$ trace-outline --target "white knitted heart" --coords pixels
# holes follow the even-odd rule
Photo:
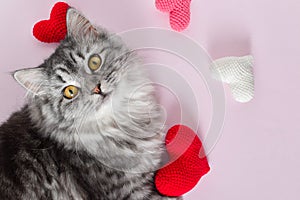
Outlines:
[[[252,66],[254,61],[253,56],[249,55],[248,56],[238,57],[226,57],[215,60],[211,65],[211,70],[212,76],[216,79],[224,82],[228,84],[231,90],[234,99],[239,102],[249,102],[254,96],[254,81],[253,70]]]

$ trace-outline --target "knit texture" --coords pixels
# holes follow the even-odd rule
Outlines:
[[[215,79],[222,81],[228,84],[231,90],[234,99],[239,102],[249,102],[254,96],[254,81],[253,68],[252,68],[254,60],[252,56],[248,55],[243,57],[226,57],[215,60],[211,65],[211,69],[212,75]]]
[[[191,0],[156,0],[155,3],[157,9],[163,12],[167,12],[169,13],[169,17],[171,28],[177,31],[181,31],[187,28],[190,22],[190,17],[191,13],[190,12],[190,8]]]
[[[33,32],[33,34],[39,41],[47,43],[59,42],[64,39],[67,33],[66,17],[68,8],[69,8],[69,5],[63,2],[57,2],[52,9],[49,20],[44,20],[40,21],[34,25]]]
[[[179,6],[182,0],[156,0],[155,3],[156,8],[161,11],[164,12],[168,12],[168,13],[172,11],[178,4]]]
[[[198,155],[202,147],[202,143],[196,134],[191,129],[186,126],[182,125],[177,125],[170,128],[168,132],[166,138],[166,147],[170,157],[170,163],[158,171],[155,178],[155,183],[158,191],[162,194],[168,196],[180,196],[191,190],[199,181],[203,175],[205,175],[210,169],[207,159],[205,155]]]

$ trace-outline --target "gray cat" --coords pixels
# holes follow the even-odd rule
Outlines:
[[[14,77],[28,92],[28,102],[20,111],[13,114],[0,128],[0,200],[7,200],[101,200],[121,200],[129,199],[136,200],[149,199],[153,200],[176,199],[182,199],[161,196],[156,190],[154,184],[155,171],[159,169],[162,155],[164,134],[160,111],[157,105],[153,89],[139,62],[134,53],[130,51],[117,36],[107,33],[103,28],[96,28],[75,9],[69,8],[67,15],[67,35],[53,54],[38,67],[16,71]]]

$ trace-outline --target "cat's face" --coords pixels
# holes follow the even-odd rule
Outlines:
[[[47,117],[52,116],[53,124],[59,121],[74,122],[76,119],[95,114],[101,110],[102,106],[111,99],[122,78],[132,63],[132,58],[131,54],[122,42],[117,36],[108,33],[100,28],[93,27],[91,23],[74,9],[69,9],[67,17],[67,24],[68,34],[65,40],[61,42],[55,53],[48,58],[43,64],[36,68],[20,70],[14,74],[15,79],[23,86],[35,97],[31,98],[40,110],[42,117]]]
[[[112,167],[120,169],[134,169],[144,170],[147,162],[149,167],[158,165],[160,158],[160,152],[152,149],[159,149],[162,141],[162,127],[161,112],[157,104],[153,87],[135,55],[130,51],[116,35],[112,35],[100,28],[93,27],[87,19],[73,9],[69,9],[67,15],[67,26],[68,34],[66,38],[49,58],[37,68],[26,69],[15,72],[14,77],[20,84],[28,90],[28,103],[29,113],[34,125],[41,129],[40,133],[57,141],[68,149],[84,150],[97,157],[98,160]]]

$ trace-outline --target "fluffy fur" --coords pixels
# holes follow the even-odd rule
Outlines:
[[[74,9],[69,9],[67,16],[68,35],[51,56],[37,68],[19,70],[14,75],[15,79],[28,90],[28,102],[20,111],[13,114],[0,128],[0,199],[12,200],[25,199],[81,200],[91,199],[115,200],[130,199],[135,200],[150,199],[157,200],[174,198],[161,196],[155,189],[154,182],[155,171],[160,167],[163,142],[163,125],[152,87],[137,58],[122,42],[116,35],[109,34],[101,28],[96,28],[86,19]],[[88,59],[95,54],[102,58],[103,64],[99,70],[92,72],[88,67]],[[79,88],[79,94],[73,99],[65,99],[63,93],[64,87],[73,85]],[[93,94],[93,89],[97,84],[101,84],[101,94]]]

